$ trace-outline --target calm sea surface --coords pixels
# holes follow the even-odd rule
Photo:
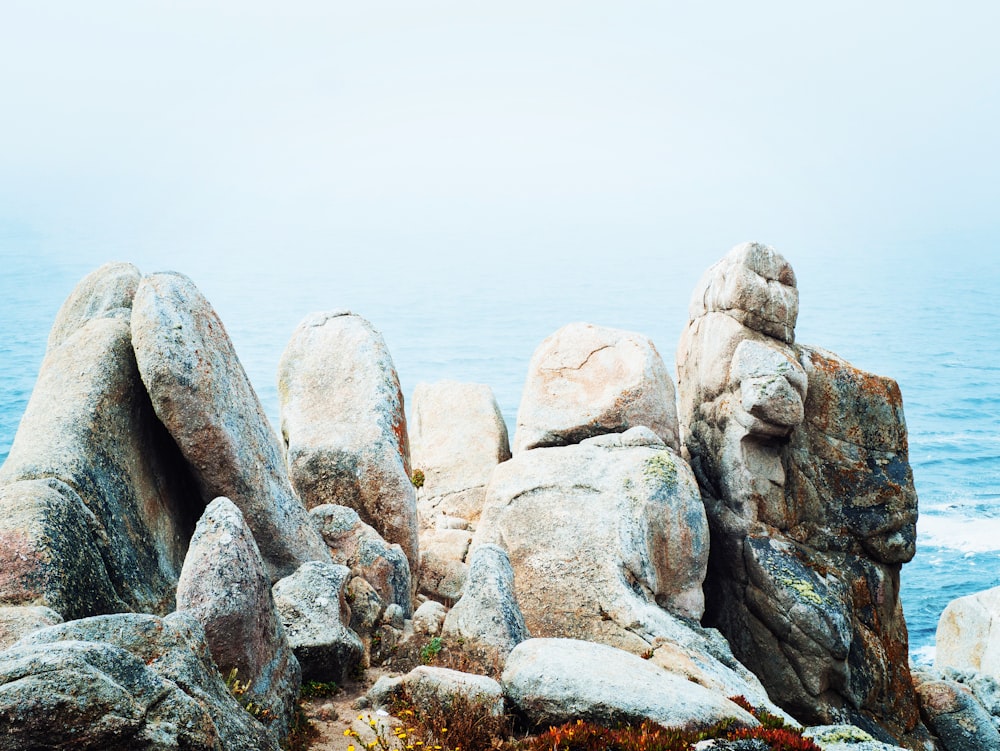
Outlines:
[[[273,423],[278,421],[275,368],[294,326],[309,312],[343,306],[364,315],[381,330],[391,350],[407,397],[417,382],[449,378],[490,384],[512,429],[529,357],[541,339],[567,322],[584,321],[639,331],[651,337],[671,368],[676,343],[686,320],[687,299],[700,273],[723,253],[657,254],[631,260],[554,258],[506,263],[503,258],[480,262],[323,258],[290,267],[279,262],[247,264],[204,258],[162,260],[42,251],[30,239],[0,235],[0,462],[5,458],[33,386],[55,312],[79,278],[105,260],[132,260],[146,273],[171,268],[189,274],[217,308]],[[861,368],[896,378],[902,389],[910,439],[910,456],[920,500],[919,547],[915,560],[903,568],[903,595],[913,655],[920,660],[932,655],[937,618],[949,599],[1000,584],[1000,317],[996,312],[996,290],[1000,288],[1000,266],[995,253],[910,253],[907,249],[879,250],[845,259],[799,258],[782,248],[797,270],[800,292],[799,341],[835,351]]]

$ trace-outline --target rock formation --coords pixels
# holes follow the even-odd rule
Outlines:
[[[338,504],[355,509],[365,523],[375,528],[388,542],[399,544],[408,558],[411,573],[415,578],[419,565],[415,490],[410,479],[410,457],[402,394],[393,362],[380,334],[364,319],[346,310],[311,314],[296,328],[279,364],[279,394],[281,405],[281,428],[293,485],[309,509],[322,504]]]
[[[224,676],[236,669],[236,680],[249,685],[245,698],[267,712],[274,720],[276,737],[282,737],[291,722],[302,673],[290,646],[273,598],[270,584],[261,555],[241,512],[229,499],[221,497],[210,503],[197,525],[177,587],[177,610],[188,613],[201,624],[215,662]]]
[[[560,329],[541,343],[532,357],[517,417],[517,426],[512,448],[515,454],[533,448],[573,444],[599,434],[621,432],[636,426],[648,426],[670,449],[679,450],[678,426],[673,383],[660,356],[650,340],[640,334],[575,322]]]
[[[907,634],[899,599],[900,566],[914,555],[917,499],[907,458],[907,439],[899,389],[892,380],[862,372],[829,352],[793,343],[798,304],[795,275],[786,260],[767,246],[748,244],[737,247],[704,275],[692,297],[689,323],[681,338],[677,358],[685,448],[700,485],[712,533],[712,554],[706,586],[706,623],[721,629],[737,656],[759,676],[773,698],[798,718],[810,723],[852,722],[884,740],[916,742],[925,737],[907,664]]]
[[[0,654],[0,726],[3,732],[3,748],[9,751],[58,748],[79,751],[231,751],[278,751],[278,743],[231,695],[214,665],[199,624],[187,614],[173,614],[165,618],[148,615],[119,614],[77,620],[36,631]]]
[[[39,376],[9,455],[0,472],[0,605],[46,605],[68,619],[125,610],[166,613],[173,603],[173,592],[189,539],[202,506],[183,461],[171,439],[157,419],[141,381],[131,343],[128,308],[138,272],[125,264],[108,264],[85,278],[70,296],[57,317]]]
[[[360,664],[364,651],[361,639],[349,628],[351,613],[346,601],[344,590],[350,576],[350,570],[344,566],[328,562],[308,562],[291,575],[273,585],[275,602],[287,632],[289,642],[301,665],[303,680],[341,683]]]
[[[939,620],[936,636],[935,667],[940,668],[951,668],[976,671],[1000,681],[1000,586],[952,600],[945,608]],[[998,629],[997,633],[993,631],[995,625]]]
[[[131,324],[133,344],[140,373],[158,418],[165,425],[195,474],[204,503],[223,495],[241,508],[265,559],[272,581],[290,573],[305,561],[326,559],[326,549],[290,484],[277,440],[218,315],[189,278],[175,272],[149,275],[140,282],[133,305]]]

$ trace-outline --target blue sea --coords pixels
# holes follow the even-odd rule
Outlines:
[[[0,459],[5,459],[41,364],[49,327],[62,301],[83,275],[107,260],[132,260],[145,272],[173,269],[189,274],[217,308],[271,420],[278,425],[275,373],[281,353],[296,324],[310,311],[346,306],[368,318],[382,332],[393,355],[406,397],[418,382],[451,379],[489,383],[512,430],[529,358],[540,340],[564,324],[577,320],[638,331],[650,336],[669,365],[685,322],[689,295],[701,272],[728,249],[702,247],[575,258],[572,253],[539,256],[395,254],[339,248],[305,257],[292,254],[245,258],[237,254],[162,253],[54,247],[32,234],[13,232],[0,236]],[[1000,287],[1000,255],[992,249],[942,247],[861,248],[845,255],[779,248],[796,268],[801,295],[797,341],[831,349],[863,369],[896,378],[902,390],[910,442],[910,457],[920,502],[917,557],[903,569],[903,598],[914,659],[931,659],[937,620],[948,600],[1000,584],[1000,320],[995,293]]]

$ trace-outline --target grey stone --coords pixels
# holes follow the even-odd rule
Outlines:
[[[241,512],[228,498],[216,498],[206,509],[195,530],[177,587],[177,609],[188,613],[202,625],[214,659],[224,676],[236,669],[236,680],[250,684],[245,697],[274,716],[278,727],[287,728],[293,715],[301,681],[301,670],[291,648],[273,599],[270,584],[261,555]]]
[[[5,649],[25,635],[41,628],[61,623],[63,619],[55,610],[42,606],[9,606],[0,608],[0,650]]]
[[[519,644],[509,655],[501,680],[505,698],[526,716],[535,726],[555,725],[579,719],[600,723],[637,722],[646,719],[665,726],[692,729],[701,729],[729,719],[737,727],[755,727],[760,724],[752,715],[716,693],[676,676],[637,656],[605,645],[568,639],[530,639]]]
[[[58,347],[90,320],[106,318],[117,319],[128,325],[131,313],[132,301],[141,278],[140,269],[129,263],[107,263],[83,278],[75,287],[58,312],[49,334],[47,349],[50,351]]]
[[[382,676],[367,693],[369,704],[374,707],[389,707],[393,699],[406,698],[414,705],[420,707],[437,706],[447,710],[457,697],[462,697],[470,704],[479,704],[495,716],[503,715],[504,703],[502,689],[498,682],[486,676],[468,673],[432,666],[419,666],[403,676],[396,677]]]
[[[291,478],[297,491],[309,509],[322,504],[338,504],[352,508],[388,542],[400,545],[408,560],[411,573],[416,576],[419,562],[415,490],[410,479],[410,456],[402,394],[393,362],[381,335],[363,318],[343,310],[311,314],[296,328],[279,363],[279,394],[281,405],[281,426]]]
[[[291,575],[277,582],[273,589],[275,601],[291,645],[302,667],[304,680],[342,682],[361,662],[364,652],[364,647],[359,637],[349,628],[351,613],[345,598],[344,589],[351,575],[347,567],[332,563],[308,562]]]
[[[517,426],[512,448],[515,454],[532,448],[568,445],[599,434],[621,432],[639,425],[652,429],[667,446],[679,451],[678,424],[674,386],[661,357],[649,339],[637,333],[575,322],[563,327],[542,342],[532,356],[517,418]]]
[[[443,604],[433,600],[428,600],[420,605],[413,614],[412,621],[412,626],[415,633],[431,636],[435,636],[439,634],[446,617],[447,611]]]
[[[807,728],[802,733],[803,737],[810,739],[824,751],[905,751],[902,747],[878,741],[862,729],[852,725],[844,724],[837,725],[815,726]]]
[[[921,714],[928,727],[938,738],[946,751],[997,751],[1000,747],[1000,734],[994,725],[990,716],[967,687],[952,681],[928,681],[919,685],[917,689],[920,698]]]
[[[384,602],[399,604],[407,616],[411,611],[411,574],[408,560],[402,548],[397,544],[390,544],[373,528],[362,521],[358,513],[353,508],[332,504],[323,504],[313,508],[310,513],[328,547],[333,561],[348,567],[357,575],[364,577],[374,588]]]
[[[0,723],[5,751],[31,751],[44,748],[89,751],[277,751],[278,743],[231,695],[216,670],[198,622],[180,613],[163,618],[149,615],[120,614],[77,620],[35,631],[0,655]]]
[[[160,273],[144,277],[136,291],[131,321],[132,339],[139,371],[158,417],[170,433],[194,473],[203,503],[220,496],[228,497],[241,509],[256,538],[272,581],[295,570],[304,561],[326,559],[326,551],[305,510],[292,489],[276,437],[216,312],[190,279],[178,273]]]
[[[464,594],[448,613],[444,621],[443,634],[448,637],[457,637],[469,642],[486,646],[504,657],[519,643],[530,637],[515,594],[514,572],[506,552],[495,544],[483,544],[476,548],[471,556],[469,578]]]

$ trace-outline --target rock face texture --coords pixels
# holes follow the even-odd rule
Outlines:
[[[438,706],[447,708],[457,696],[463,697],[471,704],[480,704],[495,716],[502,715],[504,708],[504,700],[500,684],[487,676],[465,673],[445,668],[430,666],[420,666],[399,677],[382,676],[366,695],[373,706],[378,707],[390,706],[393,699],[408,696],[410,702],[419,707]]]
[[[515,573],[519,600],[529,631],[536,636],[554,635],[590,638],[617,646],[636,644],[640,653],[648,647],[632,628],[661,607],[697,620],[703,612],[702,583],[708,556],[708,529],[697,485],[687,465],[647,430],[643,434],[651,445],[619,445],[634,434],[600,436],[578,445],[525,451],[495,469],[487,494],[487,501],[472,548],[492,542],[506,550]]]
[[[497,545],[485,543],[477,547],[470,559],[468,584],[461,598],[448,613],[444,621],[443,632],[445,636],[462,638],[469,643],[485,646],[505,658],[516,645],[530,637],[515,592],[513,570],[506,552]]]
[[[272,596],[270,582],[257,546],[240,510],[228,499],[220,497],[209,504],[197,525],[177,587],[177,610],[187,612],[201,624],[215,662],[224,676],[235,668],[239,682],[251,684],[245,697],[274,716],[276,728],[287,728],[291,720],[301,681],[300,667],[291,649]]]
[[[246,749],[277,751],[279,743],[234,700],[215,668],[199,624],[188,616],[176,614],[163,618],[147,615],[122,614],[88,618],[37,630],[0,655],[0,725],[4,730],[3,748],[12,751],[61,748],[88,751],[242,751]]]
[[[410,456],[402,394],[393,362],[381,335],[362,317],[341,310],[309,315],[295,330],[279,364],[279,394],[281,405],[281,425],[292,482],[308,508],[333,503],[354,508],[365,523],[375,528],[387,542],[399,544],[407,557],[412,575],[417,574],[419,563],[415,490],[410,479]]]
[[[293,574],[274,584],[274,598],[292,648],[301,665],[304,680],[343,682],[345,678],[361,661],[364,651],[361,640],[349,627],[352,617],[343,592],[352,572],[347,567],[327,562],[308,562]]]
[[[290,485],[278,442],[218,315],[190,279],[178,273],[159,273],[142,278],[135,296],[131,320],[132,339],[138,368],[158,417],[167,428],[194,472],[204,503],[222,495],[232,500],[242,511],[257,540],[272,580],[291,573],[304,561],[325,559],[326,549]]]
[[[40,606],[9,606],[0,608],[0,650],[5,649],[25,635],[41,628],[61,623],[63,619],[58,613],[46,607]]]
[[[354,509],[333,504],[323,504],[312,509],[310,513],[330,551],[330,556],[334,562],[348,567],[353,573],[362,577],[375,589],[384,604],[396,603],[403,609],[404,615],[409,616],[411,609],[411,577],[407,558],[399,545],[387,543],[374,528],[364,523]]]
[[[955,599],[948,603],[939,620],[936,638],[935,667],[940,668],[953,668],[961,670],[973,670],[1000,681],[1000,586],[991,589]]]
[[[202,505],[176,447],[156,417],[139,376],[131,344],[127,306],[137,270],[119,265],[100,269],[82,281],[59,313],[39,376],[7,460],[0,471],[0,604],[48,606],[68,619],[124,610],[167,613],[187,544]]]
[[[420,383],[414,390],[411,404],[412,414],[410,438],[412,467],[424,472],[424,485],[419,494],[418,509],[422,527],[432,526],[435,517],[441,514],[474,522],[479,519],[489,478],[496,465],[510,458],[507,429],[492,391],[488,385],[444,381],[432,384]]]
[[[119,320],[129,325],[132,302],[142,276],[138,268],[128,263],[107,263],[88,275],[78,283],[62,306],[50,331],[47,350],[52,350],[59,346],[90,320],[108,318]]]
[[[1000,751],[1000,733],[994,725],[991,717],[967,687],[953,681],[940,680],[921,683],[918,688],[922,715],[927,725],[935,734],[946,751]]]
[[[605,645],[569,639],[529,639],[516,647],[509,656],[501,680],[505,697],[536,726],[555,725],[579,719],[601,723],[638,722],[646,718],[668,727],[704,728],[725,720],[732,720],[735,726],[755,727],[759,724],[752,715],[716,693],[666,672],[639,657]]]
[[[532,357],[518,413],[513,448],[515,454],[532,448],[570,445],[599,434],[622,432],[634,426],[648,426],[670,449],[679,450],[678,426],[673,383],[661,358],[650,340],[640,334],[583,323],[573,323],[560,329],[542,342]]]
[[[914,555],[917,500],[907,456],[907,439],[899,388],[892,380],[862,372],[829,352],[793,343],[798,301],[793,270],[783,257],[764,245],[740,245],[706,273],[691,298],[690,321],[680,341],[677,357],[685,447],[700,485],[712,533],[712,554],[706,586],[706,622],[725,633],[737,657],[756,673],[777,703],[808,723],[853,722],[882,739],[915,742],[925,737],[907,664],[907,634],[899,599],[899,568]]]

